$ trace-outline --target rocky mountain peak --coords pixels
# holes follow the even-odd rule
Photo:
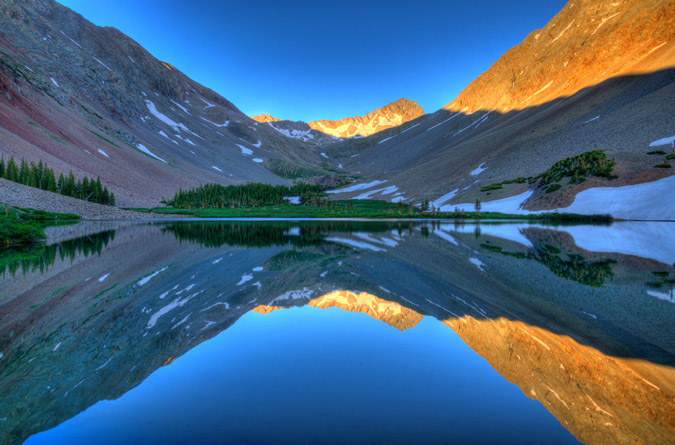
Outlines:
[[[595,85],[609,78],[621,75],[647,73],[675,66],[675,30],[672,26],[672,19],[675,15],[675,3],[669,0],[616,0],[612,2],[599,0],[570,1],[543,29],[532,31],[522,43],[512,48],[461,92],[445,109],[452,111],[474,112],[478,110],[497,110],[501,112],[538,105],[560,97],[570,96],[584,88]]]
[[[261,123],[274,122],[278,122],[282,120],[267,114],[261,114],[256,116],[252,117],[253,120],[258,122]]]
[[[397,126],[421,116],[424,114],[424,110],[415,102],[404,98],[398,100],[371,112],[364,116],[350,117],[335,121],[325,120],[312,121],[308,123],[311,128],[320,131],[329,135],[344,138],[355,136],[368,136],[388,128]]]

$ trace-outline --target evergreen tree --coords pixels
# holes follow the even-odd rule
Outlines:
[[[55,176],[53,170],[49,169],[46,172],[45,190],[51,191],[52,192],[56,192],[57,188],[55,180]]]
[[[4,156],[0,156],[0,178],[2,178],[4,177],[5,169]]]
[[[6,168],[5,178],[11,181],[17,182],[18,180],[18,171],[17,166],[13,157],[11,157]]]
[[[22,158],[21,160],[18,178],[18,182],[21,184],[26,184],[28,179],[29,170],[28,163]]]
[[[81,188],[81,195],[82,193],[81,199],[85,200],[86,201],[90,199],[90,195],[91,193],[89,179],[85,176],[82,181]]]

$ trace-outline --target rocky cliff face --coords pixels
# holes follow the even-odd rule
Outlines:
[[[350,117],[335,121],[323,120],[314,121],[307,123],[311,128],[322,132],[329,135],[345,138],[356,136],[368,136],[389,128],[398,126],[423,115],[424,111],[418,104],[404,98],[402,98],[397,101],[371,112],[364,116]]]
[[[495,110],[502,112],[538,105],[559,97],[569,96],[588,86],[596,85],[609,78],[624,75],[650,72],[675,66],[675,29],[672,24],[675,13],[675,3],[669,0],[623,1],[575,0],[570,2],[542,29],[531,32],[520,45],[512,48],[460,93],[458,97],[446,106],[447,110],[473,113],[478,110]]]

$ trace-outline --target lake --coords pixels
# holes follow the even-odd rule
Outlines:
[[[597,443],[673,443],[675,433],[675,223],[617,222],[610,225],[545,225],[529,223],[426,221],[211,221],[89,222],[47,229],[55,241],[24,251],[3,251],[0,262],[0,443],[56,444],[121,443]]]

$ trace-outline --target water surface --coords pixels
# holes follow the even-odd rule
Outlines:
[[[296,442],[589,442],[668,442],[675,432],[675,385],[674,226],[667,223],[616,223],[610,226],[545,226],[526,224],[484,224],[357,222],[255,222],[82,223],[60,242],[35,251],[3,254],[0,300],[0,441],[37,443]]]

